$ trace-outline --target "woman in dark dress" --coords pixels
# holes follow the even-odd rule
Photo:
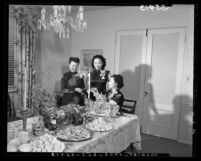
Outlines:
[[[91,73],[91,86],[92,90],[94,89],[98,91],[99,94],[104,94],[102,95],[106,94],[106,85],[110,77],[110,71],[106,70],[105,71],[106,62],[105,58],[101,55],[95,55],[92,60],[92,69],[93,69]],[[92,93],[90,97],[93,100],[95,100],[95,98]]]
[[[110,91],[109,89],[106,94],[106,98],[109,103],[113,105],[119,105],[119,111],[121,114],[121,106],[123,105],[124,97],[124,96],[120,90],[124,85],[123,78],[121,75],[112,75],[110,79],[108,84],[109,86]]]
[[[84,81],[80,74],[77,71],[80,62],[79,58],[75,57],[70,57],[69,60],[69,69],[71,70],[65,73],[64,74],[61,80],[61,89],[63,93],[62,101],[62,105],[64,105],[72,103],[82,105],[84,104],[84,98],[82,95],[83,90],[84,86]]]

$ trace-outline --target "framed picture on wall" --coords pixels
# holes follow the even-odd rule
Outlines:
[[[86,50],[81,50],[81,55],[80,59],[81,58],[80,62],[81,68],[82,70],[86,70],[90,68],[91,70],[92,66],[91,68],[91,63],[93,56],[98,55],[103,55],[103,49],[84,49]]]

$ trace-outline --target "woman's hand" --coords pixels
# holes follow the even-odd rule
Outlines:
[[[65,90],[64,88],[62,92],[64,93],[68,93],[69,91],[69,89],[65,88]]]
[[[114,106],[118,105],[117,104],[115,101],[111,100],[110,99],[109,103]]]
[[[82,93],[82,89],[80,88],[75,88],[75,91],[79,93]]]

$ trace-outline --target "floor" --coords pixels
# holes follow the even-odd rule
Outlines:
[[[192,157],[192,146],[187,144],[180,143],[176,141],[163,138],[153,136],[149,135],[141,134],[141,142],[142,150],[138,151],[140,153],[167,153],[171,156],[169,157]]]

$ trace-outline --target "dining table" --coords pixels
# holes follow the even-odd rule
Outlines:
[[[113,125],[113,127],[111,130],[107,131],[97,132],[99,131],[93,131],[92,137],[88,140],[76,142],[70,141],[65,141],[65,148],[64,153],[120,153],[132,144],[136,149],[137,150],[141,150],[141,138],[139,120],[138,116],[134,114],[129,114],[123,113],[123,115],[119,117],[114,118],[110,118]],[[16,121],[8,122],[7,127],[7,142],[12,139],[16,137],[17,137],[18,133],[23,130],[22,120],[20,120]],[[32,124],[37,121],[37,116],[26,119],[28,120],[27,121],[27,131],[32,132]],[[84,125],[79,125],[82,126],[86,126]]]

